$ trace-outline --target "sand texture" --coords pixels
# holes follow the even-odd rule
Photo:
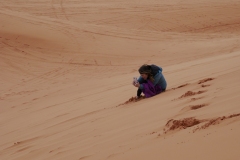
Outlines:
[[[0,5],[0,160],[177,160],[240,160],[240,14],[240,0],[185,0],[117,0],[1,0]],[[168,84],[167,91],[154,97],[135,100],[136,88],[132,86],[132,78],[139,75],[138,68],[144,63],[151,64],[157,64],[163,68],[163,72]]]

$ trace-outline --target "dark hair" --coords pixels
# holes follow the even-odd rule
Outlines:
[[[140,74],[147,74],[148,75],[148,79],[150,79],[153,83],[154,80],[151,67],[150,65],[145,64],[141,66],[138,71],[139,71]]]

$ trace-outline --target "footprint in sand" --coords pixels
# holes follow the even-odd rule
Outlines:
[[[206,92],[206,90],[204,91],[200,91],[196,92],[188,91],[186,93],[179,97],[179,99],[191,96],[204,93],[205,92]]]
[[[208,90],[203,90],[205,91],[200,91],[196,92],[188,91],[184,94],[177,99],[179,99],[195,95],[200,94],[201,94],[207,91]],[[203,87],[208,87],[211,85],[209,84],[203,84],[206,82],[214,80],[214,78],[206,78],[201,80],[200,81],[199,79],[198,84],[201,84],[201,87],[205,88]],[[192,98],[191,101],[195,101],[199,99],[201,99],[204,97],[200,97],[198,98]],[[177,88],[178,88],[188,85],[186,84],[184,85],[182,85],[178,87]],[[175,89],[176,89],[176,88],[172,88]]]
[[[186,93],[179,97],[179,99],[186,97],[191,96],[198,94],[201,94],[207,91],[200,91],[196,92],[188,91]],[[200,81],[199,79],[198,84],[202,84],[201,87],[205,88],[203,87],[208,87],[211,85],[209,84],[203,84],[203,83],[214,80],[214,78],[206,78],[201,80]],[[172,90],[173,90],[184,87],[190,84],[188,83],[181,85],[177,87],[172,88]],[[198,98],[193,98],[195,99],[190,99],[194,101],[195,100],[200,99]]]
[[[199,104],[201,105],[196,105],[190,106],[190,108],[191,110],[195,110],[208,106],[208,104]]]
[[[207,120],[208,122],[201,126],[199,126],[192,131],[195,132],[198,130],[205,129],[213,125],[215,125],[219,124],[225,120],[233,118],[240,116],[240,113],[236,114],[233,114],[229,116],[225,116],[209,119]]]
[[[209,84],[203,84],[203,83],[214,80],[214,78],[206,78],[201,80],[197,83],[200,84],[202,84],[201,87],[209,87],[211,85]]]
[[[180,130],[189,128],[194,126],[198,126],[194,129],[193,128],[193,133],[197,131],[198,130],[205,129],[213,125],[215,125],[219,124],[225,120],[233,118],[240,116],[240,113],[236,114],[233,114],[229,116],[224,116],[215,118],[207,119],[197,119],[193,117],[190,117],[177,120],[171,119],[167,122],[163,130],[165,135],[166,134],[169,132],[176,130]],[[201,124],[204,122],[204,123],[202,126]]]
[[[200,84],[210,81],[214,80],[214,78],[206,78],[201,80],[197,83]]]
[[[190,111],[195,110],[208,106],[210,104],[199,104],[197,105],[193,105],[187,106],[181,109],[179,113],[178,112],[177,116],[185,114],[185,113]]]
[[[190,118],[186,118],[178,120],[170,119],[166,124],[163,130],[164,131],[164,135],[165,134],[171,131],[178,130],[186,129],[187,128],[192,127],[199,124],[203,122],[203,120],[196,119],[192,117],[188,117]]]
[[[141,97],[137,99],[136,97],[131,97],[130,99],[123,103],[118,105],[119,106],[115,106],[118,107],[122,105],[125,105],[131,103],[137,102],[141,100],[145,99],[145,96],[141,96]]]
[[[20,144],[20,142],[15,142],[14,145],[16,145]]]
[[[205,97],[198,97],[196,98],[191,98],[190,102],[191,101],[195,101],[203,98]]]
[[[211,85],[206,85],[202,84],[201,87],[209,87]]]
[[[184,87],[190,84],[187,83],[185,84],[184,84],[174,88],[172,88],[173,90]]]

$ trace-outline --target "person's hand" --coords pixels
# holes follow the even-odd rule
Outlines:
[[[132,83],[132,84],[134,87],[136,83],[135,82],[134,80]]]
[[[134,86],[138,88],[139,86],[140,88],[140,84],[139,83],[135,83]]]

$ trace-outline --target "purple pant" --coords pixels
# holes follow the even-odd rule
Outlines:
[[[146,98],[148,98],[156,95],[162,92],[162,90],[160,86],[158,85],[156,85],[154,86],[153,82],[149,80],[147,80],[147,83],[144,83],[142,84],[144,88],[143,91],[144,94]]]

